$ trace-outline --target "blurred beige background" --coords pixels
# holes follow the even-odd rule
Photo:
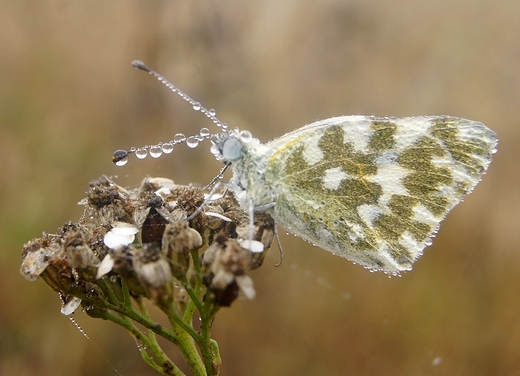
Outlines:
[[[0,265],[0,375],[154,375],[141,360],[133,340],[124,331],[80,313],[74,317],[92,339],[86,340],[60,311],[58,297],[41,281],[29,283],[19,275],[21,244],[45,231],[52,232],[68,220],[78,220],[82,210],[75,204],[82,198],[90,180],[103,174],[118,175],[120,184],[135,185],[146,175],[170,177],[181,183],[207,183],[221,168],[209,152],[208,141],[193,150],[179,146],[172,155],[138,162],[134,157],[124,169],[113,166],[110,155],[115,149],[167,141],[177,132],[192,134],[213,124],[149,76],[130,67],[132,59],[142,59],[208,108],[215,108],[221,121],[250,130],[264,142],[318,119],[347,114],[403,116],[448,114],[482,121],[499,134],[499,150],[481,184],[446,218],[436,239],[410,272],[397,279],[370,272],[284,233],[285,263],[279,268],[271,267],[279,258],[275,247],[262,268],[252,273],[258,295],[254,301],[240,301],[218,314],[213,333],[221,347],[224,375],[520,375],[520,62],[520,2],[516,0],[415,0],[226,1],[180,0],[76,0],[0,1],[0,233],[3,244]]]

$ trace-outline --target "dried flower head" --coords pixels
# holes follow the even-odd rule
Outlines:
[[[217,375],[221,361],[217,343],[211,339],[210,330],[216,314],[220,307],[229,305],[240,295],[252,300],[256,293],[248,273],[261,265],[274,235],[274,220],[267,214],[255,215],[254,229],[250,228],[249,216],[240,208],[232,194],[228,193],[208,200],[199,188],[175,185],[172,180],[160,178],[146,178],[137,189],[124,189],[104,176],[90,183],[86,198],[79,202],[86,208],[78,223],[69,222],[57,230],[56,234],[43,234],[41,238],[31,240],[23,246],[20,273],[31,282],[41,278],[59,295],[63,315],[70,315],[81,306],[90,317],[109,320],[125,328],[143,345],[140,351],[147,362],[164,374],[183,374],[177,366],[167,358],[154,337],[161,336],[177,346],[195,374]],[[171,330],[151,318],[144,302],[147,298],[168,316]]]
[[[185,296],[185,289],[194,283],[188,276],[198,272],[211,293],[210,296],[218,306],[228,306],[240,294],[251,300],[255,294],[252,281],[247,273],[261,265],[274,236],[274,222],[268,214],[256,214],[253,239],[249,239],[249,217],[229,194],[212,201],[193,219],[186,221],[187,217],[204,204],[205,196],[199,188],[175,185],[172,180],[161,178],[145,178],[139,188],[130,190],[121,187],[109,178],[104,176],[90,183],[86,198],[79,202],[85,206],[85,213],[77,223],[70,222],[58,229],[56,234],[44,234],[41,238],[31,240],[23,246],[21,273],[29,280],[34,281],[41,277],[60,295],[67,312],[81,303],[91,309],[98,303],[102,309],[111,306],[104,302],[105,283],[116,285],[123,281],[132,296],[149,298],[156,303],[164,305],[174,300],[176,293]],[[198,271],[189,272],[197,267],[203,258],[203,268]],[[136,235],[140,235],[140,242],[136,242]],[[203,244],[209,246],[204,251]]]

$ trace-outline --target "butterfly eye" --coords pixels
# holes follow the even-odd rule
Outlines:
[[[224,143],[222,147],[222,151],[221,153],[224,160],[234,161],[242,157],[242,145],[239,140],[233,137],[230,137],[224,141]]]

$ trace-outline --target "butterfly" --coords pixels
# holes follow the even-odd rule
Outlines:
[[[379,118],[372,116],[340,116],[312,123],[265,144],[253,137],[249,131],[230,130],[216,118],[214,110],[207,110],[160,75],[137,60],[133,65],[153,75],[221,127],[221,132],[212,135],[207,129],[202,129],[200,135],[188,137],[181,135],[168,143],[127,151],[116,151],[113,158],[116,164],[125,164],[131,152],[145,156],[150,148],[150,153],[171,152],[173,145],[184,142],[192,147],[205,138],[211,138],[213,155],[232,170],[233,175],[227,186],[235,195],[241,206],[253,216],[255,211],[269,211],[277,224],[314,245],[368,268],[394,274],[411,269],[414,262],[422,253],[424,248],[432,244],[432,240],[446,214],[471,192],[487,169],[497,145],[497,135],[480,122],[449,116],[428,116],[397,118]]]

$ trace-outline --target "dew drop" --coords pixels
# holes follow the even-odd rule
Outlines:
[[[212,136],[211,134],[210,140],[212,144],[216,144],[218,143],[220,139],[219,134],[213,134]]]
[[[69,319],[73,324],[79,331],[87,340],[90,340],[89,336],[86,333],[81,327],[74,319],[73,317],[69,317]],[[89,305],[88,307],[86,307],[87,310],[91,309]]]
[[[252,135],[250,131],[244,130],[240,132],[240,137],[243,142],[247,143],[251,141],[252,139]]]
[[[162,150],[160,146],[158,145],[154,145],[150,147],[150,156],[154,158],[159,158],[162,154]]]
[[[201,109],[201,104],[198,102],[194,102],[192,105],[194,110],[196,111],[200,111]]]
[[[216,145],[212,145],[210,148],[210,152],[215,156],[221,155],[220,154],[220,152],[217,146]]]
[[[123,166],[127,164],[129,159],[128,156],[125,157],[113,163],[117,164],[115,165],[117,166]]]
[[[202,128],[200,131],[200,135],[205,138],[209,137],[210,136],[210,132],[208,128]]]
[[[214,109],[210,109],[209,108],[208,113],[210,116],[215,116],[216,114],[216,110]]]
[[[186,140],[186,136],[185,135],[181,133],[176,133],[174,137],[174,141],[178,143],[183,142]]]
[[[198,146],[199,142],[195,137],[191,136],[186,140],[186,145],[190,148],[196,148]]]
[[[116,150],[113,154],[112,159],[114,163],[117,166],[121,166],[125,165],[128,161],[128,152],[124,150]]]
[[[169,154],[173,151],[174,147],[172,143],[170,142],[166,143],[165,143],[161,145],[162,150],[165,154]]]
[[[144,148],[138,148],[135,152],[135,154],[137,158],[142,159],[146,158],[146,157],[148,153],[146,149]]]
[[[432,237],[431,239],[430,237],[426,239],[425,242],[425,246],[431,246],[433,243]]]

